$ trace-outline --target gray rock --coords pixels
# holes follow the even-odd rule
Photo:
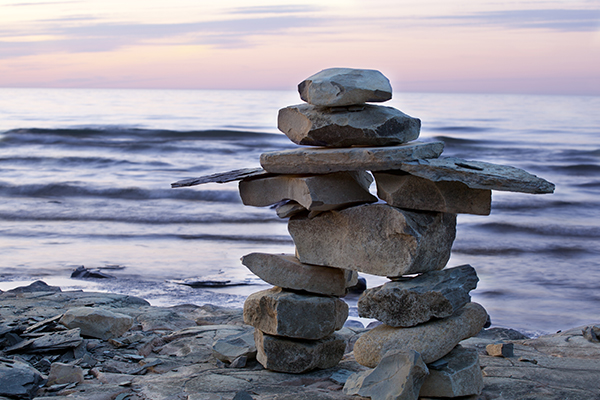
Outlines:
[[[367,102],[383,102],[392,98],[392,89],[389,80],[380,72],[376,70],[355,69],[347,68],[330,68],[321,71],[313,75],[301,82],[298,86],[298,90],[302,100],[314,105],[321,106],[341,106],[359,104]]]
[[[356,206],[339,211],[325,212],[312,219],[296,216],[289,219],[288,229],[295,243],[298,258],[302,263],[328,266],[352,270],[380,276],[399,276],[443,269],[449,258],[456,231],[456,215],[444,213],[412,212],[382,204]]]
[[[308,210],[324,211],[346,207],[359,204],[376,202],[377,198],[369,193],[368,187],[372,181],[372,177],[364,171],[340,172],[331,174],[312,176],[282,175],[260,179],[244,180],[239,183],[239,191],[242,201],[246,205],[262,207],[267,206],[286,200],[294,200]]]
[[[171,184],[172,189],[173,188],[187,187],[207,183],[225,183],[238,180],[256,178],[269,176],[270,174],[265,171],[261,168],[246,168],[219,173],[193,178],[182,180]]]
[[[254,359],[256,356],[256,347],[254,341],[254,331],[249,329],[245,331],[222,338],[213,343],[212,347],[213,355],[219,360],[230,363],[241,357],[246,357],[246,359]]]
[[[38,353],[64,350],[74,348],[80,345],[82,341],[79,328],[50,333],[43,333],[33,338],[24,340],[3,350],[7,353],[14,353],[18,352],[23,353]]]
[[[388,146],[402,144],[415,140],[419,137],[421,122],[418,118],[413,118],[394,108],[371,105],[329,108],[323,108],[305,104],[300,104],[280,109],[278,115],[278,129],[284,133],[292,142],[301,145],[333,147],[368,146]]]
[[[257,329],[255,332],[255,341],[257,349],[257,361],[267,369],[280,372],[300,374],[317,368],[324,369],[334,367],[342,359],[346,345],[345,340],[340,336],[335,334],[319,340],[303,340],[293,339],[269,335],[264,333]]]
[[[424,273],[414,278],[400,278],[400,280],[389,282],[381,286],[368,289],[361,295],[358,301],[358,311],[360,317],[376,319],[392,327],[409,327],[428,321],[433,318],[442,318],[449,317],[471,300],[469,292],[477,287],[478,278],[474,269],[469,264],[457,267]]]
[[[131,328],[133,324],[133,318],[127,315],[110,311],[105,309],[86,307],[81,307],[68,310],[61,319],[60,323],[71,329],[80,327],[82,335],[106,340],[110,338],[119,337]]]
[[[56,362],[51,364],[50,372],[48,376],[48,381],[46,385],[49,386],[56,384],[82,383],[84,381],[84,377],[83,370],[80,366]]]
[[[344,386],[344,393],[348,395],[358,395],[371,398],[373,400],[385,400],[389,399],[400,400],[417,400],[421,387],[429,372],[419,353],[413,350],[405,351],[391,351],[385,354],[375,369],[357,373],[348,378]]]
[[[502,357],[514,357],[514,347],[513,343],[495,343],[493,344],[487,344],[486,349],[487,354],[491,356]]]
[[[395,207],[408,209],[454,213],[461,213],[481,215],[489,215],[491,210],[491,190],[477,189],[472,189],[460,182],[437,182],[407,174],[394,174],[378,172],[374,174],[376,180],[378,197]]]
[[[461,182],[473,189],[485,189],[518,192],[537,194],[552,193],[555,188],[554,184],[518,168],[477,161],[469,161],[458,158],[439,158],[426,160],[408,161],[396,169],[436,182],[443,181],[454,181]]]
[[[294,293],[277,287],[270,289],[250,294],[244,304],[244,321],[265,333],[292,338],[315,340],[329,336],[336,330],[341,329],[348,316],[348,305],[338,298]]]
[[[17,360],[10,360],[2,359],[0,362],[0,396],[6,396],[12,398],[33,398],[45,380],[42,374],[34,368],[28,364]]]
[[[431,363],[441,358],[447,354],[461,341],[477,334],[483,327],[487,318],[487,314],[484,308],[476,303],[469,303],[452,316],[445,319],[432,321],[409,328],[395,328],[385,325],[378,326],[367,332],[358,339],[354,347],[355,360],[362,365],[372,368],[376,366],[388,350],[414,350],[420,353],[425,363]]]
[[[296,214],[307,211],[305,208],[295,201],[288,201],[280,203],[276,207],[276,212],[278,217],[283,219],[288,218]]]
[[[312,293],[330,296],[342,297],[346,295],[347,288],[356,285],[358,278],[357,272],[342,269],[311,265],[301,263],[294,255],[256,253],[252,253],[242,257],[242,264],[264,281],[273,285],[288,289],[306,291]]]
[[[62,291],[60,287],[50,286],[45,283],[46,282],[40,281],[36,281],[27,286],[23,286],[12,289],[7,291],[6,293],[23,293],[46,292],[52,292],[54,293]]]
[[[325,174],[342,171],[381,171],[398,169],[408,161],[438,157],[443,151],[443,142],[415,142],[397,146],[379,147],[333,148],[302,148],[290,150],[261,153],[260,162],[264,169],[270,172],[280,174]]]
[[[426,377],[420,392],[421,397],[446,397],[451,398],[463,396],[480,395],[484,386],[483,378],[479,362],[479,357],[476,349],[465,349],[459,345],[444,357],[437,361],[442,361],[446,364],[440,368],[429,367],[429,376]]]
[[[583,337],[589,341],[593,343],[600,343],[600,326],[586,326],[582,331]]]

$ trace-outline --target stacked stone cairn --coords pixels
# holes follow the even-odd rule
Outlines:
[[[297,144],[317,147],[265,153],[260,158],[262,169],[233,171],[186,182],[180,182],[181,186],[212,181],[221,182],[240,180],[239,191],[244,204],[258,207],[275,205],[278,217],[289,218],[288,227],[296,248],[296,255],[253,253],[242,257],[242,263],[259,277],[276,287],[249,295],[244,306],[244,321],[255,327],[257,359],[265,368],[281,372],[300,373],[316,368],[332,368],[342,359],[346,343],[335,331],[341,329],[348,315],[348,306],[340,299],[357,281],[357,272],[389,277],[389,283],[364,291],[357,304],[360,317],[378,319],[382,324],[362,335],[353,347],[356,362],[373,369],[352,375],[345,384],[344,393],[376,398],[456,397],[480,394],[483,384],[476,351],[462,348],[458,342],[477,334],[489,319],[482,305],[470,302],[469,292],[476,287],[478,280],[475,270],[468,265],[445,269],[455,237],[457,213],[489,215],[492,189],[530,193],[552,193],[555,185],[517,168],[454,158],[440,158],[443,142],[417,142],[421,121],[390,107],[366,104],[391,100],[392,90],[388,79],[378,71],[332,68],[319,72],[299,84],[300,97],[307,103],[287,107],[279,111],[278,128]],[[368,191],[374,176],[379,199]]]

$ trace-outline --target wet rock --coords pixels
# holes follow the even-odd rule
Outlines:
[[[254,341],[254,330],[248,330],[234,334],[218,340],[212,345],[212,351],[214,356],[218,359],[225,362],[233,363],[233,361],[242,357],[245,357],[244,365],[247,359],[255,359],[257,350]]]
[[[121,336],[133,326],[133,318],[127,315],[110,311],[105,309],[86,307],[81,307],[68,310],[61,319],[60,323],[71,329],[80,327],[82,335],[105,340]]]
[[[84,279],[115,279],[115,277],[111,275],[101,272],[99,269],[93,270],[88,269],[83,266],[80,266],[74,270],[71,275],[71,278]]]
[[[418,118],[413,118],[394,108],[371,105],[330,108],[322,108],[307,104],[302,104],[285,107],[278,112],[278,129],[284,133],[292,142],[301,145],[332,147],[370,146],[388,146],[406,143],[414,140],[419,137],[421,122]]]
[[[358,301],[358,308],[359,316],[366,318],[373,318],[393,327],[409,327],[428,321],[433,318],[442,318],[449,317],[471,300],[469,292],[476,288],[478,280],[475,270],[469,264],[457,267],[424,273],[414,278],[403,278],[366,290],[360,297]]]
[[[385,354],[375,369],[357,373],[349,377],[344,386],[344,393],[350,395],[358,395],[376,400],[392,399],[401,400],[416,400],[419,396],[419,392],[424,381],[429,371],[418,352],[412,350],[405,351],[391,351]]]
[[[437,182],[407,174],[391,174],[377,171],[374,175],[376,180],[378,197],[393,206],[406,209],[443,212],[450,213],[462,213],[480,215],[489,215],[491,210],[491,190],[477,189],[472,189],[460,182]]]
[[[484,386],[483,378],[479,362],[477,350],[464,348],[459,345],[448,354],[435,363],[439,363],[441,360],[444,364],[441,368],[429,365],[429,376],[426,377],[420,392],[420,397],[438,397],[451,398],[463,396],[480,395]]]
[[[84,377],[83,370],[80,366],[68,364],[61,363],[55,362],[57,363],[52,363],[48,377],[47,386],[58,384],[81,383],[84,381]]]
[[[354,353],[356,361],[362,365],[372,368],[376,366],[388,350],[414,350],[420,353],[425,363],[430,363],[439,359],[447,354],[461,341],[477,334],[482,328],[485,323],[487,316],[485,309],[477,303],[469,303],[450,318],[432,321],[409,328],[395,328],[384,325],[377,326],[360,337],[355,344]]]
[[[242,201],[246,205],[262,207],[272,205],[284,200],[293,200],[309,210],[323,211],[342,208],[359,204],[376,202],[377,198],[370,194],[368,189],[372,179],[370,175],[364,172],[340,172],[331,174],[312,176],[280,175],[273,177],[243,181],[239,182],[239,191]]]
[[[280,372],[299,374],[318,368],[323,369],[330,368],[336,365],[342,359],[346,345],[345,340],[340,336],[335,334],[319,340],[307,340],[293,339],[269,335],[264,333],[257,329],[255,332],[255,341],[257,349],[257,361],[267,369]]]
[[[311,104],[319,106],[342,106],[359,104],[367,102],[383,102],[392,98],[392,89],[388,79],[380,72],[376,70],[357,69],[345,68],[330,68],[321,71],[307,78],[298,85],[298,90],[302,100]]]
[[[348,316],[348,305],[339,298],[295,293],[277,287],[251,294],[246,300],[244,306],[244,319],[246,323],[268,334],[293,338],[314,340],[323,338],[330,335],[336,330],[341,329]]]
[[[265,170],[278,174],[325,174],[342,171],[384,171],[398,169],[408,161],[438,157],[442,152],[444,146],[442,142],[415,142],[396,146],[380,147],[330,148],[301,148],[297,149],[262,153],[260,157],[260,163]]]
[[[358,277],[356,272],[334,268],[304,264],[299,261],[294,255],[252,253],[242,257],[242,264],[264,281],[273,285],[292,290],[303,290],[311,293],[342,297],[346,295],[347,288],[356,285]]]
[[[40,387],[45,381],[43,375],[38,371],[27,363],[16,360],[4,359],[0,361],[0,396],[6,396],[11,398],[24,399],[29,399],[34,397]]]
[[[340,211],[325,212],[312,219],[294,216],[289,220],[288,229],[295,243],[298,259],[304,263],[354,270],[370,274],[391,277],[440,270],[445,266],[449,258],[456,231],[456,215],[443,213],[410,212],[382,204],[351,207]]]
[[[488,355],[498,357],[514,357],[514,345],[511,343],[497,343],[495,344],[488,344],[486,347],[486,351]]]
[[[36,281],[27,286],[19,287],[7,291],[6,293],[23,293],[46,292],[52,292],[54,293],[62,291],[60,287],[49,286],[45,282],[41,281]]]

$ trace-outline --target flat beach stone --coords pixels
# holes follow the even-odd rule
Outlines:
[[[264,281],[278,287],[295,290],[301,290],[321,295],[342,297],[346,295],[347,288],[356,285],[359,277],[355,271],[305,264],[301,263],[294,255],[257,253],[252,253],[242,257],[242,264]]]
[[[244,169],[240,169],[219,173],[212,174],[194,178],[187,179],[172,183],[170,187],[175,188],[186,187],[198,185],[206,183],[225,183],[244,179],[248,179],[258,177],[265,177],[271,175],[261,168],[246,168]]]
[[[381,172],[375,172],[374,175],[376,180],[378,197],[393,206],[408,209],[455,213],[462,213],[480,215],[489,215],[491,210],[491,190],[469,188],[466,184],[454,181],[450,182],[436,182],[408,174],[392,174]]]
[[[311,104],[319,106],[341,106],[365,103],[366,102],[383,102],[391,99],[392,95],[392,88],[388,79],[380,72],[376,70],[341,68],[330,68],[321,71],[313,75],[301,82],[298,86],[298,90],[302,100]]]
[[[425,379],[419,395],[422,397],[436,397],[451,398],[463,396],[480,395],[484,386],[483,377],[480,366],[477,350],[464,348],[458,345],[449,353],[438,361],[443,361],[443,366],[440,368],[429,366],[429,374]]]
[[[384,324],[378,326],[362,335],[354,345],[354,353],[356,361],[362,365],[373,368],[378,364],[385,353],[391,350],[414,350],[421,354],[423,361],[427,364],[434,362],[447,354],[461,341],[477,334],[483,327],[487,320],[487,313],[483,307],[476,303],[469,303],[450,318],[432,321],[409,328],[394,328]]]
[[[314,340],[321,339],[332,334],[336,330],[341,329],[348,316],[348,304],[335,297],[310,295],[286,291],[278,287],[250,294],[244,304],[244,322],[267,334],[293,338]]]
[[[374,399],[417,400],[421,387],[429,372],[427,367],[419,354],[413,350],[406,351],[390,351],[383,357],[375,369],[356,373],[349,377],[344,386],[343,392],[348,395],[357,395]]]
[[[48,376],[48,381],[46,385],[49,386],[56,384],[75,383],[82,383],[84,379],[83,369],[77,365],[68,364],[56,362],[51,364],[50,372]]]
[[[302,104],[285,107],[278,112],[278,129],[282,132],[293,142],[300,145],[335,147],[366,146],[390,146],[409,142],[419,137],[421,122],[418,118],[411,117],[394,108],[390,107],[371,105],[328,108],[317,107],[309,104]]]
[[[278,217],[283,219],[288,218],[296,214],[307,211],[308,210],[295,201],[287,201],[276,206],[276,212]]]
[[[288,229],[295,243],[298,258],[302,263],[328,266],[362,272],[375,275],[394,277],[443,269],[449,258],[456,231],[456,215],[444,213],[412,212],[395,208],[385,204],[374,204],[353,207],[338,211],[325,212],[311,219],[299,216],[292,216],[288,223]]]
[[[0,396],[6,396],[12,398],[33,398],[46,378],[37,370],[27,363],[16,360],[3,360],[0,360]]]
[[[461,182],[473,189],[483,189],[518,192],[537,194],[553,193],[555,188],[554,184],[518,168],[513,167],[477,161],[469,161],[462,159],[449,157],[407,162],[396,168],[413,175],[437,182],[444,181],[454,181]]]
[[[256,347],[254,341],[254,332],[251,328],[250,329],[219,339],[212,344],[212,354],[217,358],[222,361],[231,363],[232,362],[240,357],[245,357],[248,359],[254,359],[256,356]]]
[[[263,168],[271,173],[282,174],[326,174],[341,171],[382,171],[399,169],[405,163],[409,161],[439,157],[443,150],[443,142],[415,142],[396,146],[378,147],[334,148],[303,148],[281,151],[261,153],[260,162]]]
[[[364,171],[356,171],[352,172],[341,172],[323,175],[311,176],[282,175],[260,179],[244,180],[239,183],[239,191],[242,201],[246,205],[262,207],[271,205],[286,200],[294,200],[308,210],[323,211],[341,208],[359,204],[376,202],[377,198],[369,193],[368,188],[372,181],[371,175]]]
[[[63,325],[71,329],[76,328],[81,328],[81,335],[105,340],[121,336],[131,328],[133,324],[133,318],[127,315],[110,311],[106,309],[87,307],[79,307],[68,310],[59,321]]]
[[[300,374],[318,368],[324,369],[333,367],[339,363],[343,356],[346,346],[346,342],[342,336],[335,334],[319,340],[305,340],[293,339],[269,335],[264,333],[257,329],[255,332],[255,341],[257,349],[257,361],[267,369],[280,372]]]
[[[410,327],[428,321],[433,318],[444,318],[449,317],[471,300],[469,292],[477,287],[478,278],[474,268],[469,265],[464,265],[458,267],[429,272],[425,273],[413,278],[401,278],[396,281],[388,282],[381,286],[368,289],[361,295],[358,301],[358,308],[359,316],[365,318],[373,318],[393,327]]]

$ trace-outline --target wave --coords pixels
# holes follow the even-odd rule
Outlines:
[[[440,127],[427,127],[428,130],[444,132],[451,132],[472,133],[478,133],[490,131],[493,129],[489,128],[470,126],[442,126]]]
[[[482,223],[477,225],[473,225],[474,228],[502,234],[519,233],[547,236],[567,237],[586,238],[600,238],[600,227],[596,226],[560,225],[542,225],[542,224],[533,226],[529,225],[520,225],[508,223],[491,222],[489,223]]]
[[[507,256],[514,255],[516,256],[529,254],[544,255],[542,254],[550,255],[554,257],[561,256],[567,256],[570,258],[574,258],[580,256],[592,254],[596,254],[596,252],[590,250],[589,248],[580,246],[547,246],[542,248],[510,247],[479,247],[463,246],[459,244],[451,249],[453,253],[470,255]]]
[[[78,167],[82,166],[92,168],[103,168],[111,166],[124,167],[134,166],[155,167],[170,167],[172,164],[158,161],[149,161],[141,163],[128,160],[102,157],[44,157],[26,156],[24,157],[0,157],[0,164],[15,165],[31,165],[33,164],[46,166],[49,165],[59,165],[61,169],[73,167]]]

